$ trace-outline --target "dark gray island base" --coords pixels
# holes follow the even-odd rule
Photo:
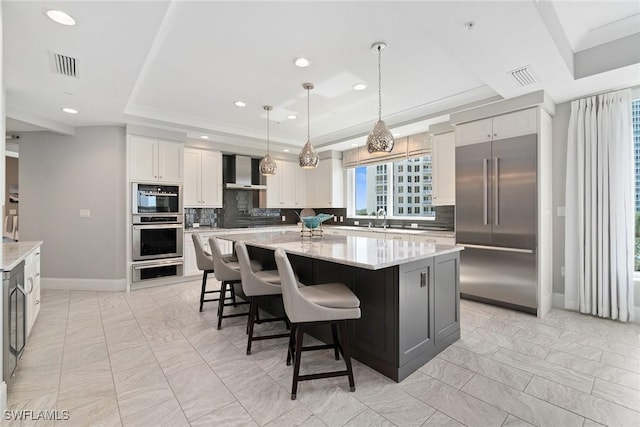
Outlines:
[[[318,252],[307,248],[287,250],[289,258],[301,282],[308,284],[340,282],[348,286],[361,301],[361,319],[350,321],[349,328],[353,358],[399,382],[414,372],[460,337],[459,287],[459,249],[431,244],[430,253],[420,259],[376,269],[345,264],[340,261],[352,264],[348,259],[332,261],[318,259]],[[222,238],[233,240],[244,240],[249,247],[252,257],[260,260],[265,268],[275,268],[273,252],[276,247],[286,247],[265,242],[264,236],[255,240],[246,235],[229,235]],[[325,342],[331,342],[331,336],[321,328],[309,332]],[[425,245],[412,242],[394,242],[405,247],[386,248],[402,254],[406,253],[408,245]],[[264,307],[275,315],[282,310],[281,302]],[[363,237],[346,238],[376,240]]]

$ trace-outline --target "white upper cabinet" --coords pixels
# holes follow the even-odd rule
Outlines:
[[[302,168],[297,164],[293,163],[295,186],[295,207],[301,209],[307,207],[307,170]]]
[[[135,135],[129,135],[129,176],[131,180],[140,181],[164,182],[179,183],[183,181],[183,147],[182,143]]]
[[[432,185],[433,193],[432,202],[433,206],[450,205],[455,205],[455,136],[454,132],[449,132],[432,136]]]
[[[196,207],[217,208],[222,207],[222,154],[218,152],[188,148],[184,150],[184,207]]]
[[[300,169],[296,163],[287,161],[277,160],[277,170],[276,175],[271,176],[267,176],[267,208],[294,208],[299,206],[298,197],[306,196],[304,176],[300,177],[298,169]]]
[[[533,134],[537,132],[537,116],[535,108],[531,108],[490,118],[462,124],[456,126],[456,145],[461,146],[494,140],[503,139],[529,134]]]
[[[308,182],[308,195],[307,206],[315,208],[340,208],[344,207],[343,186],[344,181],[343,176],[342,161],[334,158],[321,159],[317,168],[309,171],[307,176]]]

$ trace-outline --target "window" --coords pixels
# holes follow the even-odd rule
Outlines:
[[[358,167],[349,172],[354,174],[353,185],[353,199],[349,204],[350,214],[360,215],[364,216],[383,208],[387,212],[389,217],[402,217],[435,218],[435,209],[431,204],[431,186],[425,184],[430,183],[431,155],[420,157],[382,164]],[[403,174],[406,171],[412,171],[412,175],[407,175],[406,181]],[[412,185],[403,185],[410,181]]]

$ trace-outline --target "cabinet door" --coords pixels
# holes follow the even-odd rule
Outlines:
[[[201,196],[202,206],[210,208],[222,207],[222,154],[219,152],[201,151],[202,158],[201,163]],[[186,170],[185,172],[185,186],[186,184]]]
[[[158,181],[158,172],[157,167],[158,163],[157,140],[152,138],[134,135],[129,135],[129,174],[131,180],[148,181]]]
[[[453,132],[433,136],[432,178],[433,195],[432,202],[433,206],[450,205],[455,205],[455,136]]]
[[[434,306],[435,343],[437,344],[453,333],[459,330],[460,324],[459,299],[459,252],[436,257],[434,263],[434,301],[438,302]]]
[[[297,164],[293,163],[294,172],[295,178],[295,207],[301,209],[307,207],[307,170],[300,168]]]
[[[287,208],[294,208],[296,205],[296,175],[295,164],[291,162],[286,162],[279,162],[280,186],[280,207]]]
[[[196,260],[195,249],[193,241],[190,232],[189,234],[185,234],[183,250],[184,254],[184,261],[183,276],[190,276],[197,275],[201,273],[197,266]]]
[[[433,259],[431,259],[400,265],[399,299],[399,366],[403,365],[412,359],[429,350],[434,346],[434,284]]]
[[[201,207],[202,203],[201,190],[201,151],[194,149],[184,149],[184,169],[183,202],[185,207]]]
[[[537,114],[536,109],[529,109],[493,117],[493,134],[492,136],[494,140],[507,138],[524,135],[533,134],[537,132]]]
[[[183,178],[183,145],[177,142],[158,140],[158,180],[165,182],[182,182]]]
[[[489,119],[485,119],[458,125],[455,132],[456,136],[456,146],[468,145],[483,142],[492,141],[493,127],[492,119],[490,117]]]
[[[278,169],[276,175],[270,175],[266,177],[266,183],[267,189],[266,200],[267,208],[280,208],[280,191],[281,165],[282,162],[278,162]]]

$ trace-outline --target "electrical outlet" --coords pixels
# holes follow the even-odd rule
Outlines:
[[[411,223],[410,227],[413,228],[418,228],[418,224],[416,223]]]
[[[334,216],[333,218],[333,222],[337,222],[337,217]]]
[[[359,221],[354,221],[354,225],[357,225],[355,226],[359,225]]]
[[[565,266],[561,266],[560,270],[561,274],[561,276],[563,276],[564,278],[565,274]]]
[[[340,216],[339,222],[342,222],[340,223],[344,222],[344,217],[342,216]]]
[[[90,209],[80,209],[80,217],[87,218],[91,217],[91,213]]]
[[[286,220],[286,216],[283,215],[281,218],[282,222],[285,222]]]

